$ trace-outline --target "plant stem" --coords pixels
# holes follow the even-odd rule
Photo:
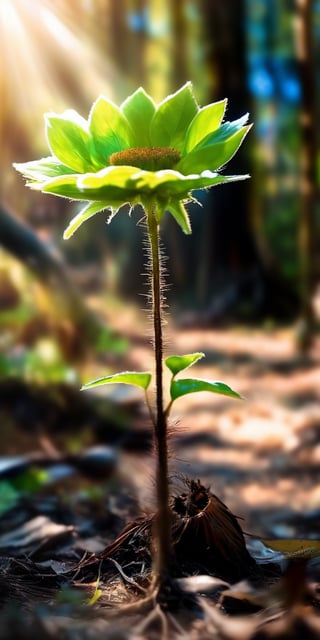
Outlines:
[[[168,573],[171,560],[171,516],[169,504],[168,459],[167,428],[167,417],[163,405],[163,350],[162,317],[161,272],[159,237],[159,225],[156,219],[156,208],[154,207],[148,213],[147,217],[148,225],[148,237],[150,245],[152,277],[152,311],[154,335],[154,348],[156,383],[156,405],[155,434],[155,443],[157,459],[156,481],[157,499],[157,534],[154,566],[159,582],[163,581]]]

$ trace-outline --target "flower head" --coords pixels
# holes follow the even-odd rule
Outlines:
[[[74,110],[67,110],[61,115],[50,113],[45,116],[47,141],[52,155],[41,160],[14,165],[28,180],[28,187],[75,200],[86,201],[86,206],[73,219],[64,235],[69,238],[83,222],[102,209],[111,209],[110,220],[124,204],[141,204],[147,209],[155,206],[159,223],[165,211],[171,213],[186,234],[191,232],[189,219],[184,203],[191,199],[191,191],[210,187],[222,183],[243,179],[249,176],[223,176],[220,171],[238,149],[250,127],[247,123],[248,114],[235,121],[222,123],[226,107],[226,100],[219,101],[200,108],[193,94],[190,82],[157,105],[141,87],[125,100],[119,107],[102,95],[94,102],[87,121]]]

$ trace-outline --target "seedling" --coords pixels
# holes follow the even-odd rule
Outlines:
[[[61,115],[50,113],[45,116],[47,141],[52,155],[36,161],[13,165],[27,178],[30,188],[86,203],[83,209],[74,217],[64,233],[64,238],[70,238],[82,224],[97,213],[105,209],[109,211],[109,223],[125,203],[132,207],[138,204],[143,206],[149,247],[151,274],[150,284],[152,305],[155,375],[155,407],[150,396],[151,372],[125,371],[94,380],[84,385],[83,390],[102,385],[121,383],[135,385],[144,391],[153,424],[156,455],[157,526],[154,532],[154,555],[153,566],[156,583],[160,585],[170,574],[172,560],[171,537],[171,512],[169,503],[168,456],[167,428],[170,411],[174,402],[186,394],[204,391],[240,399],[238,393],[222,382],[189,377],[180,379],[179,375],[203,357],[203,353],[170,356],[164,359],[163,338],[163,298],[161,288],[161,269],[160,238],[161,224],[165,215],[172,215],[184,233],[191,234],[190,220],[185,205],[189,201],[195,201],[192,191],[247,178],[247,175],[222,176],[221,168],[232,158],[250,129],[247,114],[235,121],[223,122],[227,101],[222,100],[200,108],[193,94],[191,82],[156,105],[141,87],[118,106],[103,96],[95,100],[87,121],[74,110],[67,110]],[[165,405],[163,382],[164,366],[171,372],[170,401]]]

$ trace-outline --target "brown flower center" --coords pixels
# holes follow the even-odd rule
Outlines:
[[[142,147],[140,148],[130,148],[112,154],[109,159],[110,165],[121,165],[138,167],[138,168],[149,171],[156,171],[164,169],[172,169],[177,164],[180,159],[181,155],[179,151],[170,147]]]

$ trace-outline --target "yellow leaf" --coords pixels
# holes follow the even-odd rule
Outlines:
[[[275,551],[282,553],[288,557],[305,558],[312,558],[320,556],[320,540],[292,539],[281,539],[269,540],[263,539],[262,541],[264,545],[270,548]]]

